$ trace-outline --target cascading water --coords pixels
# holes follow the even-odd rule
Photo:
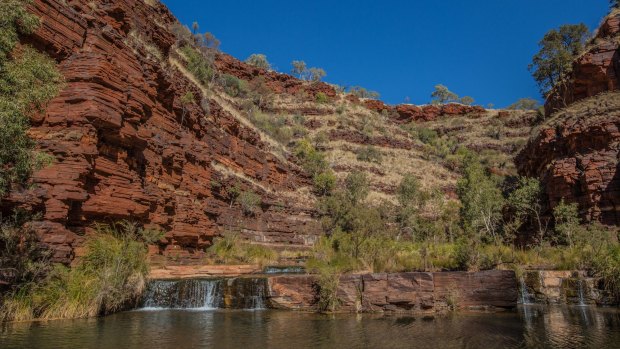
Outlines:
[[[523,276],[521,276],[519,280],[520,280],[520,288],[519,286],[520,292],[520,303],[524,305],[532,304],[533,297],[531,296],[529,292]]]
[[[207,310],[220,308],[239,309],[266,309],[267,285],[267,278],[232,278],[230,279],[194,279],[169,281],[165,280],[154,280],[149,283],[142,302],[142,309],[146,310],[161,309],[178,309]]]
[[[585,301],[584,292],[584,286],[585,280],[583,279],[579,279],[577,280],[578,288],[578,301],[579,301],[578,305],[580,306],[584,306],[586,305]]]

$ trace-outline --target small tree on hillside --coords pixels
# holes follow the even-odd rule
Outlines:
[[[458,101],[459,99],[458,95],[450,91],[446,86],[440,84],[435,86],[435,91],[431,95],[432,99],[431,103],[434,104],[446,104],[446,103]]]
[[[327,75],[324,69],[312,67],[308,69],[309,79],[312,81],[316,82],[320,81]]]
[[[305,80],[306,78],[305,74],[307,73],[307,67],[305,62],[304,61],[300,61],[294,60],[296,61],[292,61],[291,66],[292,64],[293,68],[291,72],[300,79]]]
[[[246,59],[245,63],[262,69],[269,70],[271,69],[271,65],[268,61],[266,55],[262,54],[252,54]]]
[[[468,96],[465,96],[460,99],[460,103],[467,105],[472,105],[475,101],[472,97]]]
[[[553,87],[560,82],[563,76],[570,72],[574,58],[582,52],[589,32],[587,26],[583,23],[575,25],[563,25],[558,29],[553,29],[546,33],[543,38],[539,43],[540,48],[539,52],[534,55],[532,62],[528,67],[539,87],[540,91],[543,96],[547,96]]]

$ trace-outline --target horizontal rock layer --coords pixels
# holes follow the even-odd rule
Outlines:
[[[168,29],[176,20],[162,4],[150,5],[141,0],[114,0],[95,2],[83,0],[37,0],[28,8],[41,19],[41,27],[24,41],[48,53],[57,61],[66,83],[59,96],[50,101],[44,114],[35,116],[30,134],[37,142],[41,150],[55,157],[54,164],[36,173],[33,181],[34,189],[15,189],[0,208],[7,212],[16,206],[43,212],[42,218],[31,225],[53,249],[55,261],[70,263],[84,235],[90,233],[92,222],[109,222],[126,219],[166,231],[165,238],[160,242],[158,252],[177,258],[193,258],[199,260],[214,236],[225,230],[237,230],[259,243],[298,244],[310,243],[318,231],[318,224],[312,217],[314,209],[299,202],[294,193],[300,187],[310,185],[310,179],[295,165],[274,156],[255,131],[243,125],[213,100],[206,101],[208,112],[199,107],[201,91],[188,77],[167,61],[176,39]],[[233,203],[228,189],[236,185],[242,190],[254,190],[263,197],[259,209],[250,215],[244,214],[238,204]],[[220,69],[231,71],[237,63],[229,59],[219,63]],[[180,99],[190,91],[198,101],[185,106]]]
[[[517,282],[513,271],[504,271],[495,270],[478,272],[438,272],[434,273],[416,272],[343,275],[340,279],[337,295],[340,305],[338,310],[348,312],[379,312],[383,311],[406,312],[438,312],[453,308],[465,309],[490,307],[503,308],[511,308],[516,306],[518,297]],[[318,287],[316,283],[316,276],[282,276],[269,278],[270,299],[272,306],[277,308],[303,310],[317,310],[318,294]]]

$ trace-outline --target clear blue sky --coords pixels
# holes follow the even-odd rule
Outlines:
[[[381,92],[381,99],[391,104],[402,103],[407,95],[413,104],[427,103],[434,85],[442,83],[461,96],[470,95],[480,104],[494,103],[498,107],[506,106],[521,97],[539,98],[538,90],[526,68],[537,49],[537,43],[545,32],[562,24],[583,22],[592,30],[596,28],[608,10],[608,0],[359,0],[315,0],[311,1],[271,0],[225,0],[215,1],[193,0],[162,0],[182,22],[190,26],[193,21],[199,22],[201,31],[210,31],[222,41],[221,50],[243,60],[253,53],[264,53],[279,72],[290,72],[291,60],[304,60],[310,66],[322,67],[328,72],[325,81],[347,86],[358,85]]]

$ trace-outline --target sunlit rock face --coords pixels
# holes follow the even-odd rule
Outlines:
[[[547,115],[553,113],[553,117],[543,124],[516,158],[519,174],[540,179],[546,192],[548,207],[551,211],[562,199],[569,203],[578,203],[582,219],[587,222],[598,221],[608,225],[620,225],[620,169],[619,165],[620,153],[620,64],[620,12],[617,10],[607,17],[599,29],[591,47],[587,52],[575,60],[572,73],[567,81],[552,92],[545,105]]]
[[[445,311],[449,309],[493,308],[511,308],[517,305],[518,291],[517,281],[513,271],[504,271],[495,270],[478,272],[441,272],[431,273],[421,272],[342,275],[336,294],[339,301],[339,310],[347,312],[400,312],[431,313]],[[316,310],[318,305],[316,276],[280,276],[269,278],[270,303],[274,308],[309,310]]]
[[[128,219],[168,232],[153,252],[181,259],[201,260],[204,248],[210,245],[213,237],[226,229],[240,231],[248,239],[264,243],[303,245],[311,243],[319,230],[311,203],[301,200],[295,191],[310,184],[312,180],[290,161],[275,156],[254,130],[243,125],[228,111],[214,100],[200,101],[201,91],[173,62],[177,57],[173,46],[176,39],[169,27],[177,21],[162,4],[150,5],[141,0],[90,1],[83,0],[37,0],[28,9],[42,19],[40,28],[24,41],[47,53],[56,60],[66,82],[62,92],[48,104],[45,112],[33,118],[30,134],[37,142],[41,150],[55,157],[54,164],[34,174],[32,189],[15,189],[2,204],[2,211],[7,212],[18,205],[42,213],[42,217],[32,225],[54,252],[53,261],[68,263],[78,254],[83,234],[89,233],[92,222]],[[251,215],[244,214],[238,205],[232,203],[227,189],[236,185],[241,190],[252,190],[261,196],[261,206]],[[217,66],[230,71],[249,68],[230,57],[222,56]],[[180,99],[190,91],[198,102],[184,105]],[[329,89],[322,85],[314,88],[327,94]]]

